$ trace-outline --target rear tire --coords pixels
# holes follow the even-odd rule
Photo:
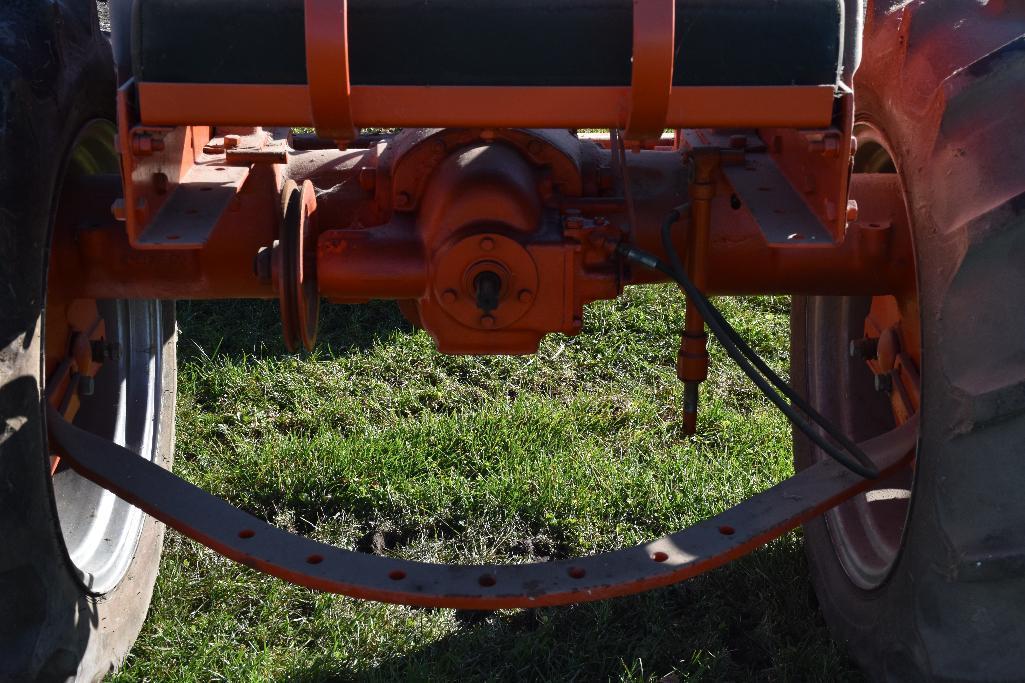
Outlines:
[[[99,29],[93,0],[79,0],[49,3],[14,0],[4,6],[5,29],[18,39],[0,44],[0,251],[0,559],[0,680],[99,680],[125,659],[143,624],[157,574],[163,539],[163,525],[146,516],[131,530],[125,565],[107,578],[112,585],[95,592],[86,586],[94,575],[83,574],[71,559],[57,508],[68,511],[68,499],[55,500],[43,408],[44,355],[47,266],[55,213],[71,150],[80,133],[99,121],[114,121],[115,82],[109,44]],[[157,336],[152,339],[157,399],[151,438],[153,459],[169,469],[173,453],[175,379],[175,327],[173,303],[140,302]],[[66,478],[78,476],[69,471],[57,474]]]
[[[1009,11],[950,3],[906,3],[901,9],[870,12],[866,30],[865,60],[855,78],[856,118],[872,125],[889,139],[894,167],[901,179],[915,244],[922,339],[920,438],[911,499],[899,547],[888,568],[869,582],[855,573],[825,515],[804,526],[812,581],[828,624],[866,673],[878,680],[1021,680],[1025,667],[1025,470],[1025,307],[1020,299],[1025,283],[1025,109],[1004,102],[1025,88],[1025,20]],[[794,298],[792,317],[792,380],[796,388],[860,438],[873,420],[878,430],[882,417],[869,415],[870,391],[842,353],[851,336],[860,336],[865,303],[843,298]],[[795,433],[795,463],[798,470],[820,456],[807,440]]]

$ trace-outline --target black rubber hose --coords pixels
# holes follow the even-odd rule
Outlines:
[[[874,479],[879,476],[878,470],[864,452],[790,387],[745,341],[688,277],[671,242],[671,226],[681,218],[680,209],[672,209],[662,224],[662,243],[670,262],[666,263],[651,254],[621,244],[619,250],[627,258],[664,273],[677,283],[696,305],[706,323],[728,354],[766,397],[800,430],[830,457],[849,470],[861,476]],[[794,405],[843,447],[842,451],[824,439],[814,426],[795,411]],[[792,404],[787,403],[779,392],[789,398]],[[843,451],[853,457],[853,462]]]

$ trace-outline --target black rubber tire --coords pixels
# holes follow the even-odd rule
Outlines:
[[[96,119],[114,120],[115,85],[109,44],[100,32],[93,0],[59,0],[50,4],[31,0],[5,0],[2,11],[5,33],[17,39],[0,41],[0,540],[0,680],[99,680],[124,659],[142,627],[156,578],[163,541],[163,527],[147,516],[129,571],[115,588],[101,596],[88,593],[73,575],[58,524],[50,477],[42,394],[42,347],[47,259],[55,201],[67,151],[86,122]],[[166,335],[163,341],[163,396],[156,459],[169,468],[173,453],[175,379],[175,328],[173,303],[160,306]]]
[[[830,630],[873,680],[1024,680],[1025,672],[1025,350],[1025,174],[1025,110],[1020,101],[1025,85],[1025,23],[1020,10],[992,11],[967,3],[941,2],[879,7],[868,15],[863,71],[855,77],[857,118],[872,123],[888,137],[905,192],[915,241],[922,334],[922,381],[921,432],[913,493],[901,548],[889,576],[873,590],[856,587],[840,563],[826,521],[820,517],[804,526],[812,582]],[[791,382],[806,396],[815,397],[828,416],[842,418],[841,404],[864,400],[859,382],[843,382],[835,351],[861,332],[861,321],[850,299],[795,297],[792,310]],[[805,467],[817,454],[807,440],[795,433],[795,467]],[[822,397],[829,372],[848,393]]]

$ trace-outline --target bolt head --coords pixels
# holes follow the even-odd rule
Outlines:
[[[453,289],[446,289],[441,296],[443,303],[448,304],[454,304],[458,299],[458,293]]]
[[[395,200],[395,206],[399,208],[406,208],[410,206],[412,202],[412,198],[410,194],[406,192],[401,192],[396,195]]]
[[[479,246],[481,250],[486,251],[492,251],[495,246],[495,242],[493,238],[489,237],[485,237],[480,240]]]
[[[494,317],[490,315],[483,315],[480,319],[481,326],[487,329],[490,329],[494,327],[496,322]]]
[[[892,389],[893,380],[891,374],[887,373],[885,374],[879,374],[874,376],[874,382],[875,390],[879,392],[885,392],[889,393]]]
[[[857,202],[854,200],[849,200],[847,204],[846,218],[848,222],[853,222],[858,220],[859,211]]]
[[[359,173],[359,184],[366,192],[373,192],[376,187],[376,169],[369,167],[363,167]]]
[[[517,298],[519,302],[525,304],[531,303],[534,299],[534,295],[532,291],[528,289],[523,289],[518,292]]]

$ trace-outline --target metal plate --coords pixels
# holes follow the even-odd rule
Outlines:
[[[163,246],[178,249],[198,249],[204,246],[223,215],[228,209],[249,173],[249,167],[230,166],[223,162],[193,166],[186,174],[179,185],[175,186],[166,202],[162,205],[154,218],[145,228],[138,240],[139,247]]]
[[[759,225],[766,240],[770,246],[833,246],[833,240],[826,228],[801,197],[768,154],[748,154],[743,165],[723,165],[722,170],[741,202],[753,215]]]
[[[631,594],[684,580],[744,555],[869,487],[871,483],[829,460],[819,462],[783,482],[718,515],[679,532],[645,544],[610,553],[548,563],[466,566],[424,563],[374,556],[338,548],[284,531],[242,511],[115,444],[73,426],[51,407],[48,416],[50,432],[76,471],[131,502],[163,522],[225,556],[263,572],[309,588],[391,603],[470,609],[522,608],[575,603]],[[917,418],[896,429],[860,445],[884,475],[908,464],[918,438]]]

